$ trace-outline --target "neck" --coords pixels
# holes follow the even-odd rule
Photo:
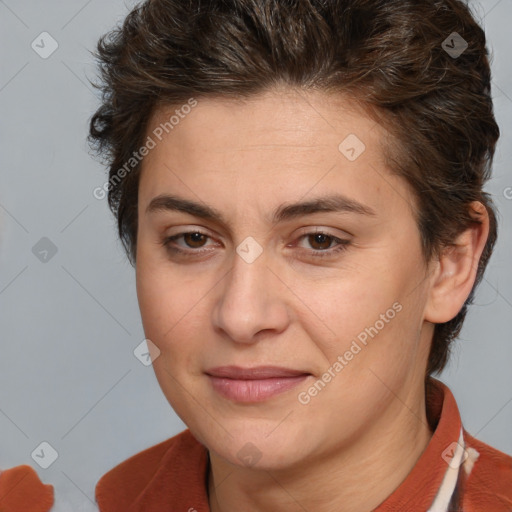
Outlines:
[[[270,471],[235,466],[210,452],[210,462],[208,480],[209,499],[211,512],[233,512],[240,509],[249,512],[261,512],[271,510],[277,512],[291,512],[309,510],[317,512],[328,512],[335,510],[342,512],[364,512],[373,510],[391,494],[407,476],[427,446],[432,434],[427,423],[424,395],[421,404],[408,404],[407,408],[398,399],[386,412],[385,416],[350,443],[319,457],[302,462],[299,466],[284,470]]]

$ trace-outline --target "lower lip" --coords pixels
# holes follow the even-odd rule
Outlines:
[[[210,380],[215,391],[225,398],[239,402],[261,402],[273,396],[291,389],[295,387],[306,379],[309,375],[304,374],[296,377],[279,377],[254,380],[239,380],[220,377],[209,376]]]

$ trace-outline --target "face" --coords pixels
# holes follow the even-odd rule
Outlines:
[[[381,148],[386,136],[385,130],[358,110],[350,100],[317,92],[310,93],[282,90],[265,93],[244,102],[222,99],[203,99],[167,133],[158,127],[170,119],[176,108],[154,112],[148,132],[156,144],[143,161],[139,190],[136,265],[137,291],[145,334],[160,351],[152,365],[165,396],[192,433],[217,456],[237,466],[258,458],[258,467],[278,469],[306,463],[316,457],[346,449],[395,421],[407,402],[412,408],[421,394],[432,330],[424,318],[429,288],[410,187],[386,168]],[[223,373],[218,367],[267,368],[250,374]]]

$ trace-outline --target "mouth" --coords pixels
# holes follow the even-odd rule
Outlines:
[[[312,375],[305,371],[273,366],[262,366],[250,368],[245,368],[234,366],[224,366],[210,369],[205,372],[209,379],[214,390],[223,397],[236,402],[254,403],[263,401],[293,388]]]

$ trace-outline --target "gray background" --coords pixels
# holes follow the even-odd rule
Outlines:
[[[1,339],[0,366],[0,468],[28,464],[34,467],[43,481],[56,487],[55,511],[94,511],[94,487],[101,474],[129,456],[185,429],[163,396],[151,369],[138,361],[132,352],[144,338],[137,305],[133,270],[124,257],[106,201],[93,198],[92,190],[105,182],[105,169],[89,155],[86,140],[89,119],[98,104],[97,93],[89,86],[86,77],[94,78],[95,68],[88,50],[94,50],[98,38],[123,18],[135,2],[88,0],[0,1],[0,30],[2,63],[0,73],[0,305]],[[496,154],[493,182],[488,187],[502,216],[499,242],[448,369],[441,376],[456,395],[466,429],[478,438],[510,454],[512,450],[512,347],[509,320],[512,316],[512,199],[507,199],[506,189],[512,186],[512,78],[510,20],[512,16],[512,1],[483,0],[471,2],[487,33],[493,57],[493,93],[497,120],[503,133]],[[42,59],[30,45],[45,30],[60,46],[48,59]],[[30,455],[45,440],[59,453],[50,468],[42,469]],[[58,250],[46,263],[39,260],[31,249],[46,236]]]

